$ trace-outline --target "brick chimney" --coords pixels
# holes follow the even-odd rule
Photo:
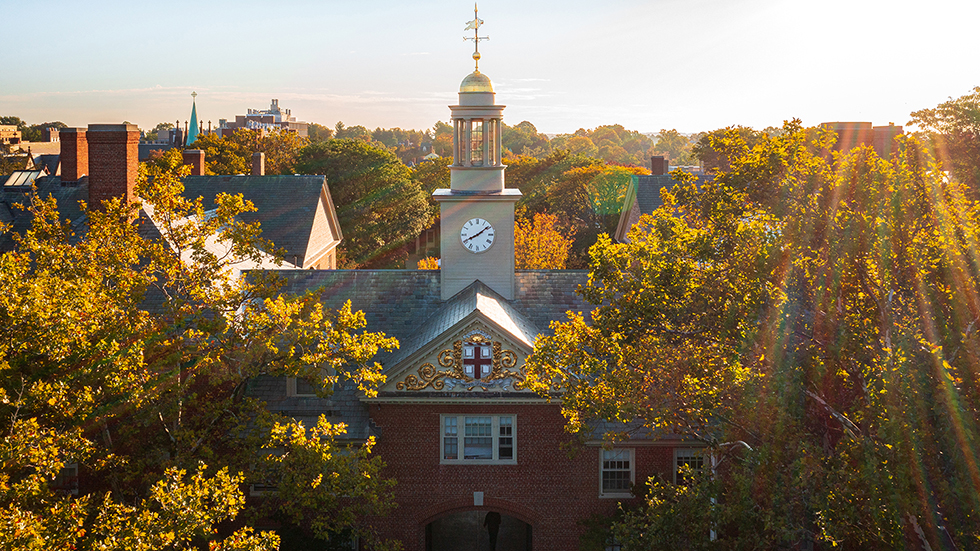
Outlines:
[[[264,176],[265,166],[264,168],[265,160],[265,154],[261,152],[257,152],[252,154],[252,164],[251,175],[258,176]]]
[[[87,129],[89,178],[89,207],[94,208],[101,208],[103,202],[115,197],[123,198],[127,203],[135,199],[135,184],[138,173],[138,153],[139,131],[136,125],[128,124],[90,124]]]
[[[65,128],[60,130],[60,147],[61,181],[66,182],[76,182],[89,172],[88,158],[89,154],[85,128]]]
[[[651,156],[651,171],[652,175],[663,175],[669,173],[669,161],[663,156]]]
[[[200,176],[205,174],[205,153],[203,150],[191,149],[187,149],[182,152],[183,164],[191,166],[191,170],[190,175],[195,176]]]

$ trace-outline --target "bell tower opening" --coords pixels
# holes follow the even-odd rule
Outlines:
[[[476,17],[467,26],[475,32],[472,39],[478,47],[472,56],[477,63],[474,71],[465,77],[459,86],[459,104],[450,106],[454,132],[453,164],[450,168],[450,189],[438,189],[433,194],[433,199],[440,203],[440,235],[442,300],[447,300],[478,279],[509,301],[514,298],[514,206],[521,196],[519,190],[505,188],[502,150],[501,121],[505,106],[496,104],[491,80],[479,70],[479,42],[488,38],[479,36],[478,31],[483,21]]]

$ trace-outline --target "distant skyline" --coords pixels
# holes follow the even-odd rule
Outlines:
[[[980,83],[980,52],[973,29],[980,13],[980,3],[965,0],[907,1],[658,0],[544,1],[485,0],[480,4],[481,34],[492,38],[481,44],[481,70],[492,79],[508,125],[530,120],[541,132],[557,134],[614,123],[645,133],[674,128],[686,134],[739,124],[760,129],[797,116],[806,126],[834,120],[906,125],[910,113],[967,93]],[[189,120],[195,90],[199,120],[231,119],[251,108],[266,109],[274,97],[299,120],[318,123],[425,129],[447,119],[461,80],[473,70],[472,43],[463,41],[465,23],[474,15],[471,1],[366,2],[285,0],[273,4],[248,0],[144,2],[112,0],[90,3],[64,0],[0,1],[4,22],[19,29],[8,37],[0,63],[0,115],[17,115],[31,124],[59,120],[73,126],[128,120],[147,130],[164,121]]]

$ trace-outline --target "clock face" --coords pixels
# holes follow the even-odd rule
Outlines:
[[[464,247],[471,252],[476,253],[484,252],[491,247],[494,241],[495,231],[492,225],[487,220],[478,218],[473,218],[464,223],[460,231],[461,242]]]

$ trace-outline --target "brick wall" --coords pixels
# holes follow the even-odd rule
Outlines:
[[[115,197],[123,198],[127,203],[135,199],[134,187],[138,172],[138,152],[139,132],[137,126],[130,124],[91,124],[87,129],[89,178],[89,202],[91,207],[100,209],[103,202]],[[63,144],[66,134],[62,134]]]
[[[84,175],[88,174],[88,144],[86,136],[86,130],[82,128],[65,128],[60,131],[60,148],[61,180],[65,182],[73,182],[78,180]]]
[[[600,447],[581,447],[572,455],[560,445],[569,441],[558,405],[462,405],[370,404],[369,414],[382,433],[375,451],[386,463],[385,475],[399,481],[394,490],[398,506],[387,518],[371,519],[371,525],[379,528],[385,537],[402,540],[406,551],[425,550],[425,526],[434,520],[451,513],[472,510],[488,511],[492,509],[532,525],[533,548],[537,550],[578,550],[581,527],[576,523],[595,514],[612,515],[616,510],[618,499],[600,498]],[[440,464],[440,414],[514,414],[516,427],[516,465]],[[670,474],[674,454],[670,447],[635,447],[636,480],[639,484],[655,473]],[[484,507],[474,506],[473,492],[484,492]]]
[[[187,149],[182,152],[183,164],[191,166],[190,176],[201,176],[205,174],[205,153],[203,150],[191,149]]]

